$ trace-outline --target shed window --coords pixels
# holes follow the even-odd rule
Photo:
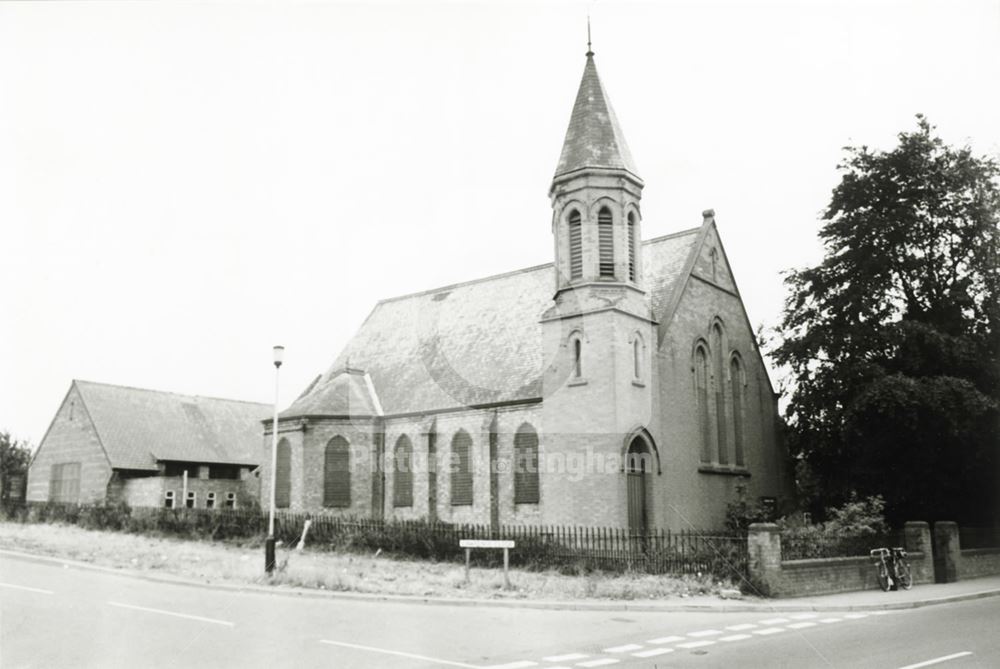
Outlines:
[[[174,508],[175,504],[175,491],[171,490],[166,490],[164,498],[164,507],[170,509]]]
[[[406,435],[401,435],[396,443],[394,457],[393,490],[393,506],[398,507],[413,507],[413,501],[412,443]]]
[[[570,276],[571,280],[581,278],[583,267],[582,256],[582,235],[581,216],[578,210],[573,210],[570,214],[568,219],[569,237],[570,265]]]
[[[539,504],[538,439],[537,433],[531,425],[525,423],[518,430],[515,436],[515,443],[514,500],[515,504]]]
[[[342,436],[336,436],[328,442],[325,451],[324,474],[324,495],[323,504],[327,507],[349,507],[351,503],[351,480],[349,443]]]
[[[206,495],[206,508],[211,509],[215,508],[216,500],[216,492],[208,492]]]
[[[79,503],[80,493],[80,462],[62,463],[53,465],[50,472],[50,501],[64,503]]]
[[[283,438],[279,442],[277,446],[275,476],[275,506],[278,508],[287,508],[290,506],[291,484],[291,450],[289,442]]]
[[[197,493],[193,491],[188,491],[186,497],[185,504],[186,508],[196,508]]]
[[[228,492],[226,496],[225,504],[226,508],[236,508],[236,494],[232,492]]]
[[[599,275],[602,277],[615,277],[614,258],[614,248],[613,221],[610,209],[606,207],[602,207],[598,214],[599,258]]]
[[[472,439],[467,432],[461,430],[452,438],[451,451],[451,503],[456,506],[473,504],[473,478],[471,456]]]

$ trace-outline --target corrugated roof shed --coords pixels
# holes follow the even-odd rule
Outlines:
[[[274,409],[270,405],[226,399],[210,398],[76,380],[76,385],[113,468],[155,470],[159,460],[208,463],[254,465],[259,463],[259,449],[262,437],[261,421],[269,416]]]
[[[380,401],[385,415],[409,414],[494,403],[540,398],[543,366],[541,315],[552,306],[555,281],[552,263],[465,283],[380,301],[329,370],[280,415],[284,418],[315,415],[370,415],[372,401]],[[682,282],[680,278],[700,228],[643,242],[644,283],[650,295],[654,318],[659,318]],[[377,400],[344,370],[349,367],[369,373]]]

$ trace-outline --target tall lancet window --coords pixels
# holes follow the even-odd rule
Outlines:
[[[569,237],[570,265],[570,280],[581,278],[583,269],[582,254],[582,242],[581,215],[578,210],[573,210],[570,214],[568,219]]]
[[[635,282],[636,278],[636,265],[635,261],[636,257],[635,236],[635,217],[634,212],[630,212],[627,217],[628,233],[628,272],[630,281]]]
[[[614,258],[613,221],[610,209],[606,207],[602,207],[598,214],[599,267],[599,276],[604,277],[615,277]]]
[[[714,379],[716,419],[717,417],[718,443],[717,462],[721,464],[728,464],[727,429],[724,367],[723,356],[723,347],[724,341],[722,329],[717,322],[712,329],[711,345],[713,358],[712,372]]]

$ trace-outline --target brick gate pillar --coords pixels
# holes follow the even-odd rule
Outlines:
[[[958,565],[961,557],[958,527],[956,523],[951,521],[939,521],[934,523],[933,535],[934,541],[935,581],[942,583],[950,583],[958,580]]]
[[[761,594],[768,596],[775,596],[780,595],[781,549],[781,537],[778,525],[771,523],[755,523],[750,525],[748,536],[749,570],[752,584],[761,590]]]

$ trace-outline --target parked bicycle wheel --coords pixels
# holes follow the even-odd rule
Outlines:
[[[883,560],[878,563],[877,581],[880,587],[883,591],[888,591],[890,587],[890,580],[888,567],[884,560]]]
[[[898,585],[901,589],[909,590],[912,586],[912,577],[909,564],[903,559],[897,559],[895,563],[895,574]]]

